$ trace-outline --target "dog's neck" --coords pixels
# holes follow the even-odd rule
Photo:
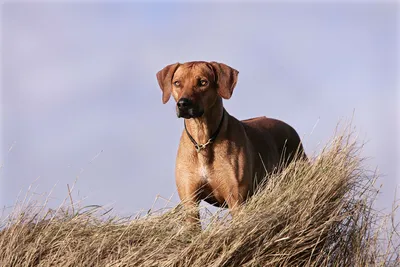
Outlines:
[[[216,101],[212,107],[205,111],[203,115],[199,118],[185,119],[186,128],[190,134],[195,140],[199,144],[205,144],[217,130],[221,122],[222,117],[224,110],[222,100],[219,96]],[[225,114],[224,121],[226,118]],[[218,134],[221,135],[221,133]]]

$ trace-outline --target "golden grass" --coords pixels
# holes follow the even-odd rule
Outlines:
[[[353,139],[351,133],[336,136],[320,154],[308,163],[297,161],[280,174],[271,175],[267,184],[243,206],[237,217],[230,219],[216,215],[204,218],[202,231],[190,230],[182,221],[184,215],[180,205],[161,213],[153,213],[133,219],[121,219],[102,214],[98,207],[75,211],[71,207],[44,213],[28,205],[3,219],[0,227],[0,266],[199,266],[203,267],[210,266],[400,266],[398,236],[398,228],[392,220],[394,214],[382,215],[371,208],[378,192],[374,185],[376,174],[366,170],[359,153],[361,148]]]

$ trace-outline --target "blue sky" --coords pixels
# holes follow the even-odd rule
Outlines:
[[[362,141],[367,141],[362,154],[369,158],[367,165],[372,170],[377,167],[383,175],[384,188],[378,202],[379,208],[390,207],[394,191],[400,184],[398,164],[399,160],[398,25],[398,5],[394,2],[348,3],[339,1],[327,3],[307,2],[228,3],[142,2],[115,2],[103,3],[5,2],[1,7],[1,122],[0,164],[1,207],[13,205],[20,190],[23,195],[33,182],[36,192],[45,194],[53,189],[50,205],[58,205],[67,195],[67,184],[71,185],[78,176],[73,196],[87,204],[111,205],[120,214],[132,214],[139,210],[150,208],[157,194],[177,202],[174,178],[175,157],[183,122],[176,118],[172,101],[163,106],[155,74],[167,64],[196,60],[223,62],[239,70],[239,81],[231,99],[223,103],[230,113],[240,119],[264,115],[284,120],[295,127],[304,139],[307,154],[317,153],[332,136],[339,120],[350,119],[355,111],[353,122]]]

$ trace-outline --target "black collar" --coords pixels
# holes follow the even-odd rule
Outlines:
[[[225,109],[223,109],[223,112],[221,120],[217,129],[214,133],[208,140],[206,143],[202,144],[198,144],[195,140],[190,134],[187,129],[185,121],[184,123],[184,127],[187,134],[189,138],[194,145],[198,153],[203,149],[204,149],[210,144],[214,142],[218,135],[221,129],[224,118],[225,113]]]

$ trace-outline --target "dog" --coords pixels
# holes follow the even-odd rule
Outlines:
[[[226,64],[215,62],[195,61],[168,65],[158,72],[156,76],[162,92],[162,102],[166,104],[172,95],[176,102],[176,114],[178,118],[184,118],[184,129],[181,136],[177,155],[175,173],[177,190],[180,198],[188,213],[187,221],[193,222],[199,220],[198,203],[203,200],[217,207],[227,206],[234,217],[240,205],[253,195],[256,189],[263,181],[268,173],[279,171],[280,166],[287,165],[297,157],[306,158],[300,138],[296,131],[289,125],[282,121],[265,117],[260,117],[239,121],[228,113],[223,106],[223,100],[231,97],[238,80],[238,71]]]

